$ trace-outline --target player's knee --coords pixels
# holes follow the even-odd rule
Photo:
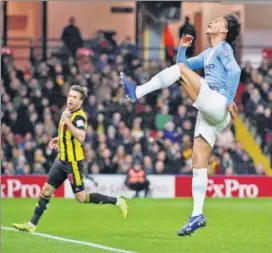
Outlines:
[[[42,192],[41,193],[45,196],[49,196],[47,197],[52,196],[53,192],[54,192],[54,188],[50,185],[49,184],[45,184],[42,189]]]
[[[76,200],[80,203],[86,203],[86,194],[84,193],[85,194],[78,193],[80,194],[75,194],[75,196]]]
[[[178,63],[179,68],[182,74],[186,69],[187,71],[188,67],[183,63]]]

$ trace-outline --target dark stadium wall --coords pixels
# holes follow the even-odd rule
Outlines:
[[[59,38],[63,29],[67,24],[69,16],[75,16],[77,25],[80,29],[83,37],[85,38],[89,38],[94,35],[96,31],[100,29],[111,30],[116,30],[118,34],[117,35],[117,40],[122,41],[126,35],[130,35],[134,41],[135,39],[135,26],[136,22],[135,15],[135,2],[125,1],[127,2],[120,2],[116,1],[112,2],[64,2],[63,1],[57,2],[50,1],[48,4],[48,36],[50,37]],[[130,7],[134,8],[134,13],[114,13],[116,14],[111,13],[111,6],[118,7]]]
[[[9,40],[8,41],[8,46],[30,46],[29,38],[34,38],[41,37],[41,27],[42,6],[40,1],[27,2],[20,2],[8,1],[8,36]],[[13,48],[13,52],[16,57],[29,57],[29,50],[26,48]],[[24,66],[25,62],[17,60],[15,65],[20,68]],[[26,39],[22,39],[18,40],[18,38],[24,38]],[[16,41],[12,38],[17,38]]]
[[[29,2],[18,2],[8,1],[8,17],[9,21],[8,26],[8,37],[37,37],[41,36],[41,13],[42,9],[41,6],[41,2],[35,2],[37,1]]]

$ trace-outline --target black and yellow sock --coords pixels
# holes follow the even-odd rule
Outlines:
[[[51,196],[46,196],[42,194],[41,194],[39,199],[36,205],[36,207],[33,215],[30,222],[35,225],[37,225],[42,215],[47,208],[47,204],[49,203]]]
[[[90,193],[92,194],[87,194],[86,199],[86,203],[103,204],[111,204],[115,205],[117,203],[117,199],[116,197],[112,197],[104,195],[97,193]]]

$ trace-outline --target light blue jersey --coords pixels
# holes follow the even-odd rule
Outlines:
[[[186,48],[179,47],[177,58],[177,62],[186,64],[191,70],[196,70],[204,68],[205,76],[204,78],[210,88],[217,91],[221,94],[227,98],[228,104],[233,103],[239,83],[241,70],[239,66],[234,57],[233,51],[230,45],[227,42],[223,41],[214,48],[209,48],[207,49],[197,56],[187,59],[185,58]]]

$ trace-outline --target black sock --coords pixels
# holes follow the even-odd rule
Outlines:
[[[90,193],[92,194],[87,194],[87,198],[86,203],[104,204],[111,204],[115,205],[117,202],[117,198],[104,195],[97,193]]]
[[[42,215],[47,208],[47,204],[49,203],[51,196],[45,196],[41,194],[40,197],[40,198],[37,203],[36,206],[35,210],[30,222],[35,225],[37,225]]]

